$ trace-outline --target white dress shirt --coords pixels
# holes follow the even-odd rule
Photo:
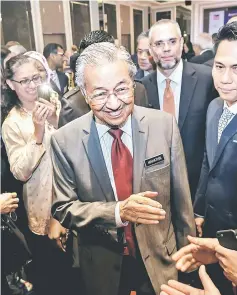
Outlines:
[[[53,70],[51,76],[52,79],[60,91],[61,88],[60,83],[57,72],[55,71],[57,70]]]
[[[169,77],[165,77],[159,70],[157,67],[157,80],[158,92],[160,107],[161,110],[163,110],[164,98],[164,93],[166,86],[166,79],[170,79],[171,81],[170,85],[174,95],[175,109],[175,116],[178,123],[179,113],[180,98],[182,82],[183,67],[183,63],[182,59],[181,59],[177,67],[172,73]]]
[[[106,125],[96,122],[96,126],[98,133],[101,146],[106,166],[109,175],[110,181],[114,194],[116,201],[118,201],[117,193],[116,188],[113,172],[111,155],[111,151],[114,138],[109,133],[110,127]],[[124,126],[120,128],[123,132],[122,136],[121,137],[122,142],[124,143],[129,150],[133,158],[133,151],[132,134],[131,119],[131,115],[130,115],[127,120]],[[119,212],[119,203],[117,203],[117,205],[115,209],[115,216],[117,227],[125,226],[128,223],[122,223]]]

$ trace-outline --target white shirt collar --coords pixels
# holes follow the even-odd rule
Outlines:
[[[168,78],[170,78],[169,79],[177,84],[181,84],[182,79],[183,67],[183,60],[181,59],[177,67],[176,68]],[[163,82],[167,79],[167,77],[164,76],[157,67],[157,80],[158,84],[162,83]]]
[[[226,102],[225,100],[224,103],[223,109],[226,108],[232,113],[235,115],[237,114],[237,102],[229,107]]]
[[[99,137],[100,140],[105,134],[106,133],[112,128],[104,124],[99,123],[96,117],[95,118],[95,122]],[[131,119],[131,115],[129,115],[125,124],[120,128],[123,132],[127,134],[131,137],[132,137]]]
[[[212,49],[205,49],[201,51],[200,54],[201,56],[204,52],[208,51],[212,51]]]

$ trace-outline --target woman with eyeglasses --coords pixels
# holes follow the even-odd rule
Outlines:
[[[58,121],[57,103],[53,103],[37,97],[37,87],[45,81],[43,77],[47,78],[50,73],[47,73],[47,67],[44,67],[45,71],[44,75],[40,72],[38,63],[35,58],[30,57],[26,55],[22,55],[11,58],[6,64],[5,75],[7,87],[4,100],[3,113],[4,121],[2,127],[2,135],[6,148],[11,170],[15,178],[23,182],[23,198],[27,213],[29,230],[28,242],[33,256],[34,272],[33,281],[37,295],[67,294],[68,287],[66,287],[65,272],[68,268],[69,264],[66,254],[54,246],[48,235],[57,240],[57,244],[63,249],[62,244],[62,240],[67,236],[67,230],[51,217],[51,206],[53,198],[53,174],[50,153],[50,138],[52,133],[57,129]]]

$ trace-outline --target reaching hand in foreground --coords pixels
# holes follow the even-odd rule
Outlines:
[[[204,288],[204,290],[198,289],[182,283],[180,283],[174,280],[170,280],[167,285],[162,285],[161,287],[162,293],[161,291],[160,295],[221,295],[217,288],[215,286],[210,278],[206,272],[205,267],[206,266],[202,265],[199,270],[199,275]]]
[[[188,236],[188,240],[192,243],[182,248],[178,251],[172,256],[173,259],[176,263],[176,268],[181,271],[183,272],[192,271],[197,268],[202,264],[210,264],[218,262],[218,260],[215,254],[216,254],[216,248],[219,244],[218,240],[217,239],[207,238],[199,238]]]

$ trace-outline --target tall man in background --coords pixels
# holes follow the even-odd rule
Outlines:
[[[204,151],[206,113],[208,105],[213,98],[213,82],[211,72],[211,68],[201,65],[184,62],[181,58],[183,47],[183,40],[178,23],[170,20],[161,20],[152,26],[149,33],[150,45],[150,51],[158,69],[141,80],[147,90],[148,101],[150,107],[168,112],[174,115],[178,123],[183,143],[187,165],[189,182],[191,191],[192,199],[194,198],[199,179]]]

